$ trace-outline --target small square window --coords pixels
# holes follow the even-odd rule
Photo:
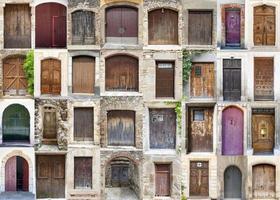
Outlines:
[[[201,66],[195,66],[195,75],[196,77],[200,77],[201,75]]]
[[[193,121],[204,121],[204,111],[202,110],[194,110],[193,113]]]

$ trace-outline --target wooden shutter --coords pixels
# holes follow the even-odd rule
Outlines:
[[[241,97],[241,59],[223,59],[223,96],[225,101],[240,101]]]
[[[156,69],[156,97],[174,97],[174,67],[175,63],[173,62],[157,62]]]
[[[191,161],[190,164],[190,196],[208,196],[209,194],[209,171],[208,162],[204,161]]]
[[[225,10],[226,24],[226,46],[234,46],[232,47],[238,46],[236,47],[240,46],[240,35],[241,37],[240,28],[240,9],[234,9],[230,8]]]
[[[189,122],[189,151],[192,152],[212,152],[213,150],[213,112],[214,112],[213,108],[202,108],[196,107],[194,108],[189,108],[189,118],[188,116]],[[195,115],[203,115],[200,117]]]
[[[27,82],[23,68],[24,58],[25,57],[14,57],[10,58],[7,58],[3,60],[3,72],[4,94],[11,95],[25,95],[27,92]]]
[[[92,158],[90,157],[75,157],[74,160],[74,188],[77,189],[83,189],[81,188],[87,189],[85,188],[89,189],[92,188]]]
[[[236,167],[235,166],[231,166],[227,168],[224,173],[224,198],[235,199],[241,199],[242,197],[242,174],[240,170]]]
[[[190,86],[191,92],[191,96],[194,97],[214,97],[215,80],[214,69],[214,64],[212,63],[193,63],[191,73],[191,88]]]
[[[73,88],[72,92],[75,93],[92,93],[94,92],[95,80],[95,59],[91,57],[85,56],[79,56],[73,58],[73,67],[72,74],[73,84]]]
[[[265,5],[261,5],[261,6],[254,7],[254,44],[257,45],[275,45],[275,29],[276,25],[275,20],[275,7]]]
[[[273,58],[267,58],[269,57],[263,58],[259,57],[254,59],[254,75],[255,79],[254,84],[254,92],[255,100],[273,100],[274,98],[274,62]]]
[[[155,149],[174,149],[176,144],[176,114],[174,110],[175,109],[150,109],[150,148]]]
[[[188,41],[189,45],[211,45],[212,43],[212,11],[189,11],[188,30]]]
[[[93,108],[91,107],[82,107],[78,108],[74,108],[74,139],[77,141],[92,141],[94,138],[94,127],[93,122],[94,124],[94,119]]]
[[[164,8],[160,8],[160,9],[153,10],[148,13],[148,30],[149,44],[152,45],[174,45],[178,44],[178,12],[177,12],[173,10]]]
[[[259,164],[261,165],[257,165],[253,166],[253,182],[252,180],[253,186],[253,198],[260,199],[274,199],[276,195],[275,191],[276,187],[276,180],[275,176],[276,174],[275,170],[275,166],[266,164]]]
[[[60,60],[52,59],[41,60],[41,93],[44,94],[50,94],[59,95],[61,91],[61,62]]]
[[[111,167],[111,182],[113,187],[128,187],[130,185],[129,178],[129,165],[127,164],[112,164]]]
[[[95,44],[95,13],[90,11],[80,10],[79,10],[72,13],[72,44],[77,45],[91,45]]]
[[[16,163],[16,156],[9,158],[5,165],[5,191],[15,191],[17,190],[16,179],[16,170],[17,172]]]
[[[138,59],[129,56],[121,55],[117,55],[119,56],[114,56],[106,59],[105,79],[105,86],[107,91],[138,91]]]
[[[57,127],[56,122],[57,124],[56,112],[54,108],[50,107],[45,107],[44,109],[43,126],[43,139],[55,139],[56,141],[57,135]]]
[[[115,110],[113,111],[109,111],[107,115],[107,123],[108,141],[108,145],[120,145],[131,146],[135,145],[135,112],[133,111]]]
[[[30,48],[31,46],[31,9],[28,4],[6,4],[4,8],[4,48]]]
[[[156,164],[155,167],[155,186],[156,190],[155,195],[158,196],[170,196],[170,183],[171,185],[170,176],[171,176],[170,171],[170,164]]]

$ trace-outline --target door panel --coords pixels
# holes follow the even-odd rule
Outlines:
[[[209,175],[208,162],[202,161],[191,161],[190,164],[190,196],[208,196],[209,194]]]
[[[94,112],[93,107],[75,107],[74,110],[74,137],[75,141],[93,141],[94,139]]]
[[[46,139],[56,139],[57,137],[57,131],[56,122],[57,124],[56,114],[55,110],[50,107],[46,107],[45,109],[43,121],[43,138]]]
[[[66,21],[66,16],[53,16],[52,19],[52,24],[53,22],[52,29],[52,46],[55,47],[65,47],[66,43],[66,25],[65,27]]]
[[[174,97],[174,67],[175,63],[173,62],[157,62],[156,71],[156,97]]]
[[[16,176],[17,172],[16,160],[16,156],[13,156],[15,157],[11,157],[6,163],[5,168],[5,191],[17,191],[17,180]]]
[[[129,186],[129,166],[127,165],[111,165],[111,178],[112,186],[115,187],[125,187]]]
[[[242,192],[242,174],[240,170],[238,168],[234,166],[230,166],[225,170],[224,177],[224,197],[226,198],[235,199],[233,198],[240,199],[242,198],[241,190]]]
[[[92,158],[90,157],[75,157],[74,160],[74,185],[75,189],[91,189],[92,187]]]
[[[238,9],[226,9],[225,13],[226,17],[226,45],[229,46],[240,46],[240,10]]]
[[[23,183],[22,190],[25,191],[29,191],[29,167],[27,161],[25,159],[21,158],[22,160],[22,164],[21,168],[22,166],[23,176]]]
[[[155,195],[158,196],[170,196],[170,183],[171,185],[170,178],[171,174],[170,173],[170,164],[156,164],[155,167],[156,172],[155,173],[155,180],[156,190]]]
[[[61,64],[60,60],[52,59],[41,60],[41,93],[44,94],[52,94],[59,95],[61,91]]]

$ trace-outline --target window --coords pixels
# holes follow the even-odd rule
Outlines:
[[[52,59],[46,59],[41,61],[41,94],[45,94],[60,95],[61,89],[61,62],[60,60]]]
[[[193,120],[196,121],[204,121],[204,110],[194,110],[193,113]]]
[[[155,164],[155,179],[156,193],[155,191],[156,196],[170,196],[170,176],[171,176],[170,171],[171,165],[169,164]]]
[[[156,73],[156,97],[174,97],[174,67],[175,63],[173,62],[163,62],[159,61],[161,62],[157,62]]]
[[[195,75],[196,77],[200,77],[201,75],[201,66],[195,66],[194,71],[195,69]]]
[[[52,107],[46,107],[44,108],[43,123],[43,139],[47,141],[56,141],[57,139],[57,124],[56,126],[57,121],[56,114],[56,110]]]
[[[80,188],[87,189],[91,189],[92,187],[92,158],[90,157],[75,157],[74,160],[74,188],[77,189],[82,189]]]
[[[74,140],[77,141],[93,141],[94,131],[94,124],[93,126],[94,120],[94,113],[93,115],[94,109],[91,107],[77,107],[75,108],[74,109]]]

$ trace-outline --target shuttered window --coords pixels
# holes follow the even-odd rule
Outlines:
[[[52,140],[56,140],[57,134],[57,127],[56,125],[57,121],[56,116],[56,112],[54,108],[50,107],[45,107],[44,109],[43,126],[43,139]]]
[[[152,45],[174,45],[178,44],[178,12],[177,12],[173,10],[164,8],[160,8],[160,9],[153,10],[148,13],[148,30],[149,44]]]
[[[72,44],[77,45],[90,45],[95,44],[95,13],[91,12],[92,11],[79,10],[72,13]]]
[[[170,176],[172,175],[170,174],[171,168],[170,170],[171,166],[170,164],[155,164],[155,184],[156,190],[155,192],[156,196],[170,196],[170,188],[171,180]]]
[[[94,111],[92,107],[78,107],[74,108],[74,139],[77,141],[93,141],[94,130],[93,119],[94,121],[94,116],[93,111]]]
[[[212,11],[195,11],[191,10],[193,11],[189,11],[188,30],[188,41],[189,45],[211,45],[212,43]]]
[[[156,67],[156,97],[174,97],[174,67],[175,63],[173,62],[157,62]]]
[[[92,158],[90,157],[75,157],[74,160],[74,188],[77,189],[91,189],[92,187]]]
[[[203,196],[208,197],[209,193],[209,171],[208,162],[204,161],[191,161],[190,164],[190,196]]]

